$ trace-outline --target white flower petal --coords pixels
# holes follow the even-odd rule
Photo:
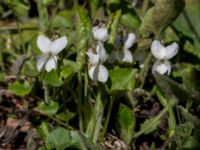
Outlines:
[[[92,52],[92,48],[91,50],[90,48],[86,54],[88,55],[89,59],[89,63],[92,65],[97,65],[99,61],[99,55]]]
[[[108,29],[104,27],[98,28],[100,27],[93,27],[93,33],[94,39],[100,41],[105,42],[108,38],[109,37],[108,33]]]
[[[166,54],[165,59],[169,60],[170,59],[176,55],[178,51],[179,47],[177,43],[175,42],[173,42],[173,43],[166,47]]]
[[[44,55],[37,58],[37,70],[40,72],[44,66],[48,58],[48,55]]]
[[[151,51],[154,57],[158,59],[164,59],[166,56],[166,50],[164,46],[162,45],[161,44],[158,40],[154,40],[151,46]]]
[[[169,61],[163,61],[165,62],[158,60],[153,64],[152,71],[152,72],[156,72],[154,71],[158,72],[158,73],[163,75],[163,74],[167,73],[169,75],[171,72],[171,66]]]
[[[45,66],[46,71],[49,72],[53,69],[56,69],[57,65],[57,57],[55,56],[51,57],[50,57],[47,62]]]
[[[50,46],[50,52],[55,55],[57,54],[65,48],[68,42],[68,40],[66,36],[62,36],[64,37],[61,37],[53,41]]]
[[[124,51],[124,56],[123,61],[126,62],[132,63],[133,59],[132,52],[131,54],[130,50],[126,49],[122,51]]]
[[[108,72],[107,68],[103,65],[99,65],[98,68],[98,81],[105,83],[107,81],[108,77]]]
[[[133,59],[133,57],[130,51],[131,50],[125,49],[123,50],[118,50],[116,51],[117,55],[117,60],[123,62],[127,62],[132,63]]]
[[[133,45],[136,39],[136,37],[134,33],[129,33],[124,45],[124,48],[127,49],[131,48]]]
[[[100,60],[102,63],[106,61],[107,57],[106,51],[103,44],[100,42],[99,42],[96,48],[96,51],[99,56]]]
[[[98,69],[97,66],[90,66],[88,70],[88,74],[90,78],[91,79],[95,81],[98,80],[98,71],[97,73]]]
[[[48,53],[50,49],[51,41],[50,39],[42,35],[40,35],[39,37],[38,35],[37,41],[37,45],[42,52],[44,53]]]

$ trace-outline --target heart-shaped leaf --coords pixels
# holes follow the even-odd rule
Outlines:
[[[25,82],[25,81],[22,83],[18,81],[16,81],[9,86],[9,90],[14,94],[20,96],[24,96],[29,94],[30,93],[32,89],[28,83],[29,82]]]
[[[137,71],[136,69],[122,68],[117,69],[111,70],[109,74],[111,79],[111,91],[122,90],[133,90],[135,85],[135,75]]]
[[[49,102],[51,103],[47,104],[44,102],[40,102],[37,107],[37,110],[41,112],[49,115],[53,115],[58,111],[59,107],[58,103],[53,101],[51,101]]]

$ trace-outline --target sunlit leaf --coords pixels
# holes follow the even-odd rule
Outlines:
[[[109,75],[110,73],[111,83],[111,91],[120,90],[133,90],[135,85],[135,75],[137,71],[138,70],[133,69],[121,68],[118,69],[110,70],[110,71]]]
[[[40,137],[41,137],[44,141],[49,133],[49,124],[46,122],[42,122],[40,126],[38,127],[37,128],[37,132]]]
[[[66,78],[67,78],[74,73],[74,68],[72,66],[68,65],[64,66],[64,67],[61,72],[61,77]]]
[[[71,28],[72,26],[72,19],[70,15],[71,15],[71,12],[67,10],[63,10],[65,11],[61,11],[57,14],[55,16],[53,19],[51,26],[55,28],[60,28],[60,27],[64,28],[62,27]]]
[[[44,78],[44,82],[46,82],[46,83],[51,85],[57,87],[61,86],[63,82],[62,82],[57,73],[55,69],[53,69],[53,70],[47,73],[46,74]]]
[[[118,27],[121,15],[121,11],[119,10],[120,11],[116,11],[116,12],[112,14],[112,18],[109,24],[109,28],[110,30],[108,42],[110,44],[114,44],[116,40],[117,34],[119,33],[117,33],[118,31]]]
[[[122,11],[122,14],[120,22],[126,27],[131,28],[129,29],[134,29],[139,27],[141,22],[135,11],[132,9],[126,9],[126,11],[124,14]]]
[[[40,102],[37,107],[37,110],[41,112],[49,115],[53,115],[58,111],[59,107],[58,103],[53,101],[51,101],[49,102],[51,103],[47,104],[44,102]]]
[[[71,111],[67,111],[65,112],[60,113],[56,115],[55,114],[56,118],[58,118],[60,120],[67,122],[73,118],[75,117],[76,113],[70,112]]]
[[[25,81],[22,83],[18,81],[13,82],[10,86],[9,84],[9,90],[14,94],[19,96],[23,96],[28,95],[31,91],[32,89],[28,83],[29,82],[25,82]]]

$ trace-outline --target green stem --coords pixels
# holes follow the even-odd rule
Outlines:
[[[78,111],[77,109],[78,112],[79,118],[79,127],[82,132],[83,130],[83,123],[82,108],[82,79],[81,72],[79,72],[78,75],[79,86],[78,87],[78,94],[77,107]]]
[[[44,95],[44,99],[46,104],[49,104],[49,92],[47,84],[44,82],[43,83]]]
[[[110,118],[113,106],[113,100],[111,99],[109,106],[109,108],[107,109],[109,109],[105,122],[102,133],[100,140],[101,141],[102,141],[107,131],[108,125]]]
[[[144,1],[142,7],[142,15],[144,16],[148,8],[149,4],[149,0],[142,0]]]
[[[22,53],[25,54],[26,53],[24,41],[22,34],[22,30],[21,30],[19,21],[17,21],[17,26],[19,34],[19,36],[22,46]]]
[[[18,32],[20,27],[21,32],[23,30],[37,30],[38,29],[36,25],[32,25],[30,26],[19,26],[21,27],[17,26],[12,27],[14,26],[12,26],[0,27],[0,32],[4,32],[9,31]]]
[[[140,87],[141,89],[144,85],[146,80],[146,78],[148,71],[149,67],[148,69],[149,65],[150,62],[152,57],[151,53],[150,52],[147,57],[145,63],[144,61],[144,65],[140,73],[141,81]]]

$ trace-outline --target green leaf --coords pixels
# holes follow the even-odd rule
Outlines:
[[[68,65],[64,66],[61,72],[61,77],[66,78],[67,78],[75,72],[74,68],[72,66]]]
[[[154,75],[154,76],[156,80],[157,85],[159,86],[161,91],[164,93],[166,98],[169,99],[173,95],[180,100],[185,101],[187,101],[188,100],[190,96],[187,90],[181,85],[177,83],[168,77],[164,75],[160,75],[160,74],[155,72]]]
[[[46,83],[51,85],[57,87],[61,86],[63,83],[59,77],[55,69],[53,69],[53,70],[47,73],[46,74],[44,78],[44,82],[46,82]]]
[[[51,27],[52,26],[54,28],[63,28],[63,27],[67,28],[71,28],[73,25],[72,23],[71,12],[67,10],[62,10],[64,11],[60,11],[58,14],[57,13],[53,19]]]
[[[40,146],[38,150],[49,150],[44,146],[41,147]]]
[[[46,140],[47,147],[52,149],[55,148],[57,150],[63,150],[71,145],[70,134],[71,133],[67,130],[63,128],[60,127],[56,129],[48,134]]]
[[[88,140],[85,135],[78,131],[70,131],[71,142],[71,146],[69,147],[74,148],[81,150],[102,150],[102,148],[100,146],[96,145],[95,145]]]
[[[186,141],[185,139],[185,143],[183,145],[183,149],[193,150],[197,150],[200,149],[200,145],[199,136],[197,135],[195,136],[191,136],[188,138],[187,139]]]
[[[143,134],[148,134],[152,132],[157,129],[157,127],[160,123],[161,118],[166,111],[167,111],[168,107],[169,106],[165,107],[156,117],[149,118],[151,119],[146,119],[142,124],[139,131],[135,133],[134,138],[135,138]]]
[[[120,106],[117,114],[116,123],[117,121],[116,126],[117,130],[118,129],[120,136],[120,138],[124,140],[127,144],[131,144],[129,143],[132,141],[134,134],[136,122],[135,117],[133,111],[134,110],[132,110],[128,107],[126,105],[120,104]]]
[[[66,112],[63,112],[56,115],[56,119],[57,117],[58,119],[66,122],[66,123],[70,120],[75,117],[76,114],[67,110]]]
[[[191,90],[192,91],[199,91],[200,89],[200,79],[199,81],[200,72],[199,68],[197,66],[185,63],[183,63],[179,66],[181,66],[181,69],[177,70],[177,72],[174,72],[175,75],[179,77],[182,77],[183,83],[186,88]]]
[[[141,34],[152,33],[154,33],[156,36],[158,38],[163,30],[167,27],[176,19],[179,14],[183,9],[185,4],[184,0],[158,0],[155,2],[155,6],[154,6],[148,10],[143,19],[140,29]]]
[[[137,71],[136,69],[118,68],[120,69],[115,69],[110,71],[109,73],[111,80],[111,91],[120,90],[133,90],[135,85],[135,75]]]
[[[15,15],[23,19],[23,17],[28,16],[28,12],[30,8],[30,5],[28,0],[24,0],[23,2],[20,0],[11,1],[13,0],[6,0],[8,1],[4,1],[2,2],[6,4],[3,5],[6,5],[12,9],[14,15]]]
[[[37,132],[42,139],[45,140],[47,136],[49,133],[49,124],[46,122],[42,122],[40,126],[38,127],[37,128]]]
[[[78,131],[72,131],[70,132],[71,140],[71,147],[76,148],[80,150],[88,150],[87,147],[87,146],[82,138],[83,138]]]
[[[115,43],[116,39],[118,32],[117,34],[118,30],[118,27],[121,15],[121,10],[119,10],[114,13],[112,15],[111,22],[110,20],[109,27],[110,31],[109,36],[108,43],[113,45]]]
[[[194,129],[195,128],[192,122],[187,122],[184,124],[179,124],[176,129],[176,135],[180,136],[181,138],[188,137],[192,134],[192,132]]]
[[[119,11],[121,12],[120,23],[126,27],[126,28],[130,28],[131,30],[135,28],[138,28],[139,27],[141,22],[140,19],[137,14],[133,7],[129,7],[127,2],[120,0],[109,0],[107,1],[108,5],[107,3],[109,10],[109,11],[113,13],[113,12],[117,13]]]
[[[103,116],[104,105],[102,101],[100,92],[99,92],[96,98],[96,102],[93,113],[91,115],[90,121],[88,123],[86,133],[87,134],[89,139],[93,141],[95,143],[97,142],[99,135],[102,124],[101,124]]]
[[[33,77],[38,75],[38,71],[36,66],[36,62],[33,60],[29,60],[31,61],[26,61],[23,66],[22,69],[22,73],[28,76]]]
[[[91,22],[88,17],[88,15],[85,10],[81,7],[78,7],[77,19],[77,23],[76,30],[77,31],[76,42],[77,56],[76,60],[77,64],[78,71],[79,69],[80,71],[85,63],[86,59],[86,52],[92,40],[92,39]]]
[[[58,111],[59,107],[58,103],[53,101],[49,101],[51,102],[48,104],[47,104],[44,102],[40,102],[37,107],[37,110],[48,115],[53,115]]]
[[[130,9],[130,11],[124,14],[122,14],[121,19],[122,20],[120,20],[123,25],[127,27],[132,29],[133,28],[138,28],[139,27],[141,22],[139,18],[136,14],[136,12],[132,10],[132,12]]]
[[[199,117],[192,114],[189,112],[188,113],[188,109],[187,111],[184,107],[181,106],[179,106],[177,107],[180,112],[182,116],[185,120],[189,120],[191,122],[196,126],[194,127],[199,127],[200,125],[200,119],[198,118]]]
[[[24,81],[23,83],[18,82],[20,81],[16,81],[10,85],[9,86],[9,90],[14,94],[19,96],[23,96],[28,95],[31,91],[32,89],[28,83],[29,82]]]

